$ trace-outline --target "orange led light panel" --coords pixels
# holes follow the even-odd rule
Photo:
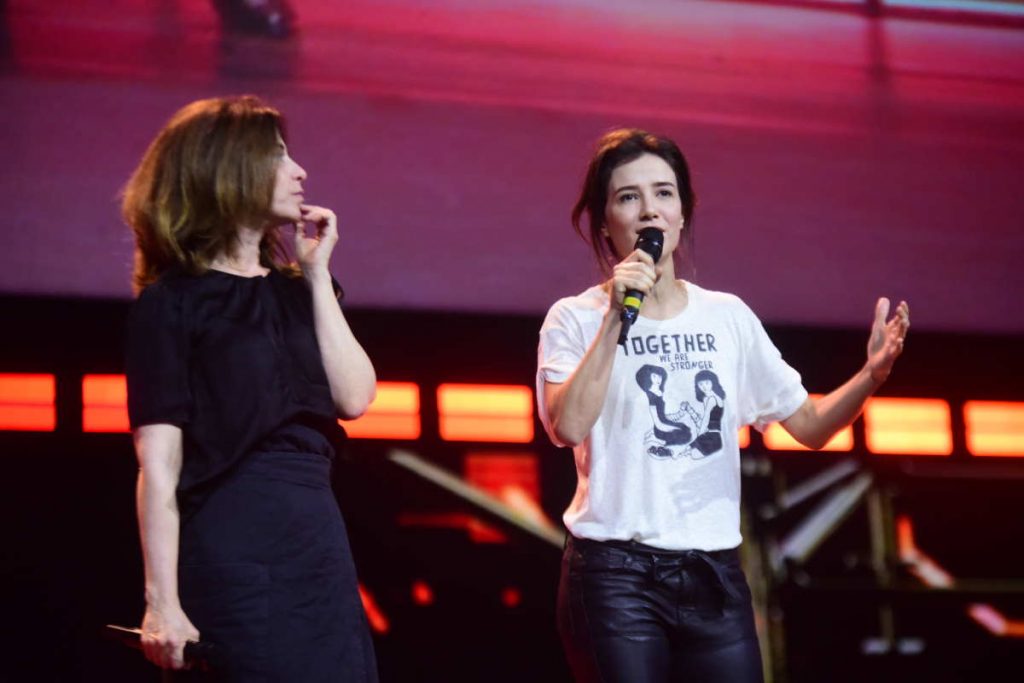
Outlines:
[[[874,453],[908,455],[948,455],[953,451],[950,409],[948,402],[941,399],[871,398],[866,404],[864,415],[867,449]]]
[[[56,424],[56,408],[55,404],[56,388],[55,376],[51,374],[0,373],[0,430],[19,431],[54,431]]]
[[[966,438],[968,451],[977,456],[1024,456],[1024,402],[967,401],[964,405],[964,416],[966,428]]]
[[[738,447],[742,449],[748,447],[750,444],[750,426],[744,426],[739,430],[738,437]]]
[[[365,414],[354,420],[344,420],[340,421],[349,435],[354,438],[411,440],[419,438],[421,431],[419,386],[412,382],[377,382],[377,396]]]
[[[441,384],[437,389],[440,434],[443,440],[527,443],[533,441],[533,396],[530,387],[520,385]]]
[[[122,375],[106,375],[93,374],[83,376],[82,385],[82,402],[83,406],[82,421],[83,432],[101,432],[114,433],[130,431],[127,407],[127,394],[126,377]]]

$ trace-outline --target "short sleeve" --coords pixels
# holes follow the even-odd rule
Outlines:
[[[125,366],[127,379],[129,419],[132,429],[147,424],[166,423],[181,426],[187,422],[190,404],[190,395],[188,383],[188,337],[180,294],[158,282],[143,290],[131,311],[127,329]]]
[[[538,367],[536,379],[536,391],[539,413],[543,426],[554,443],[562,445],[554,435],[544,401],[544,382],[561,383],[567,381],[582,360],[587,350],[587,343],[583,337],[582,328],[563,300],[555,304],[549,311],[541,328],[538,350]]]
[[[760,431],[764,431],[770,424],[790,417],[807,399],[808,393],[803,386],[800,374],[783,360],[781,354],[769,337],[761,322],[750,309],[741,303],[743,310],[742,321],[740,325],[744,351],[740,366],[740,419],[742,425],[750,424]]]

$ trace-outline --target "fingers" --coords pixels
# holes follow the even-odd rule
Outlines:
[[[172,610],[169,616],[147,610],[142,627],[141,644],[143,652],[148,660],[161,668],[178,670],[187,667],[184,658],[184,648],[188,641],[199,641],[200,633],[182,612]]]
[[[653,268],[656,264],[650,254],[640,249],[636,249],[627,256],[622,262],[634,262],[636,261],[648,264]]]
[[[910,326],[909,315],[909,307],[905,301],[901,301],[897,308],[896,313],[893,318],[894,328],[894,332],[896,336],[896,341],[899,345],[901,351]]]
[[[184,657],[184,647],[187,640],[153,636],[147,637],[143,635],[142,644],[143,652],[148,660],[161,668],[178,670],[185,666]]]
[[[334,233],[336,233],[337,219],[335,213],[329,209],[317,206],[303,204],[300,208],[304,220],[315,224],[321,237]]]
[[[910,325],[909,316],[909,306],[905,301],[901,301],[896,308],[892,318],[886,323],[886,331],[888,335],[898,343],[902,345],[909,330]]]
[[[636,290],[646,294],[652,289],[657,278],[653,265],[639,261],[629,262],[625,261],[615,266],[613,274],[613,285],[617,295],[622,295],[627,290]]]
[[[890,302],[888,298],[884,297],[880,297],[876,303],[875,309],[874,324],[880,327],[885,325],[890,309]]]

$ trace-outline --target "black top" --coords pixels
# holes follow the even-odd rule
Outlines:
[[[240,277],[212,269],[197,277],[172,270],[142,291],[129,317],[126,364],[129,416],[132,427],[165,422],[183,429],[183,463],[178,489],[179,504],[183,517],[196,508],[210,488],[250,450],[261,448],[308,450],[331,452],[329,441],[345,436],[338,422],[314,330],[311,293],[302,278],[292,278],[272,270],[266,277]]]
[[[706,431],[721,431],[721,424],[722,416],[724,411],[722,407],[718,405],[711,408],[707,429]]]

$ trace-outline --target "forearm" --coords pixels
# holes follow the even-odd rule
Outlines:
[[[578,366],[566,382],[559,384],[545,384],[545,402],[550,423],[557,439],[568,446],[578,445],[587,437],[597,420],[603,408],[618,346],[617,341],[620,325],[619,316],[608,313],[604,318],[597,335]]]
[[[866,365],[842,385],[828,394],[818,398],[809,398],[794,415],[781,424],[803,445],[817,449],[825,445],[833,435],[853,422],[860,414],[868,398],[877,390],[881,383],[873,379]]]
[[[168,476],[140,468],[137,485],[137,508],[145,575],[145,599],[147,604],[159,610],[180,607],[178,592],[177,571],[180,518],[175,497],[175,486]]]
[[[355,418],[366,411],[376,394],[376,377],[372,362],[353,334],[336,299],[329,272],[325,269],[313,269],[304,273],[312,295],[315,334],[335,407],[339,415],[344,418]]]
[[[182,464],[182,438],[180,429],[170,425],[149,425],[137,429],[134,436],[135,446],[140,466],[136,492],[137,511],[145,574],[145,599],[150,607],[161,610],[179,607],[177,572],[180,526],[180,518],[176,495]]]

